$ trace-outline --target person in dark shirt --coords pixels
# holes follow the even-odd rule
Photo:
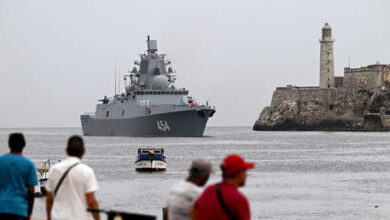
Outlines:
[[[31,161],[22,155],[22,152],[25,145],[23,134],[19,133],[14,133],[9,135],[9,141],[10,153],[5,154],[0,157],[0,219],[5,220],[21,220],[30,219],[32,214],[34,199],[34,186],[38,184],[35,166]]]
[[[254,164],[246,162],[244,160],[239,154],[233,154],[226,157],[221,164],[223,182],[209,186],[205,190],[196,201],[191,211],[191,217],[195,220],[230,220],[250,220],[250,212],[249,203],[246,197],[238,191],[237,187],[241,187],[245,185],[247,170],[254,168]]]

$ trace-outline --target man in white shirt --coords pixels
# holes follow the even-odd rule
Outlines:
[[[89,220],[91,214],[87,212],[86,208],[98,209],[98,204],[95,198],[94,192],[98,191],[98,187],[94,172],[89,166],[81,163],[81,160],[85,152],[84,144],[82,138],[79,136],[73,136],[69,138],[66,152],[69,157],[51,168],[49,172],[49,177],[46,185],[47,197],[46,207],[47,209],[47,220]],[[98,213],[93,213],[94,220],[100,220],[100,217]],[[67,174],[63,179],[63,177],[66,172]]]
[[[168,215],[168,220],[190,220],[190,211],[193,205],[197,198],[202,192],[202,186],[204,186],[207,181],[212,170],[212,166],[210,162],[206,159],[202,158],[197,158],[192,161],[190,170],[189,171],[189,175],[185,181],[181,181],[174,185],[171,189],[169,198],[167,203]]]

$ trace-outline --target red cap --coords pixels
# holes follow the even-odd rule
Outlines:
[[[225,173],[229,175],[232,174],[245,170],[254,168],[254,163],[245,162],[243,158],[240,155],[236,154],[231,154],[224,159],[221,165],[221,166],[224,170]]]

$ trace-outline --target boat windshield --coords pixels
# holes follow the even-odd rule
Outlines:
[[[159,150],[143,150],[142,149],[141,154],[161,154],[161,151]]]

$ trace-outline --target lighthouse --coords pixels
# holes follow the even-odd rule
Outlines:
[[[327,23],[326,22],[322,29],[322,37],[319,42],[320,42],[320,80],[319,87],[322,88],[335,88],[334,69],[334,55],[333,46],[334,40],[332,37],[332,30],[331,26]]]

